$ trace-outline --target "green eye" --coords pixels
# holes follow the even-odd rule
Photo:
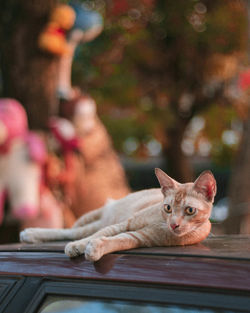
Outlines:
[[[196,210],[195,208],[191,207],[187,207],[185,208],[185,212],[187,215],[191,215],[195,214]]]
[[[172,211],[172,209],[170,205],[168,204],[164,204],[164,211],[167,213],[171,213]]]

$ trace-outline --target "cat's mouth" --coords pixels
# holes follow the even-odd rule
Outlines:
[[[178,235],[182,235],[183,233],[183,231],[180,227],[180,226],[176,228],[174,228],[174,229],[170,227],[170,231],[174,234],[178,236]]]

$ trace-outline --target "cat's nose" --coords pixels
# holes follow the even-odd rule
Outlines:
[[[170,227],[174,230],[179,227],[179,225],[174,223],[169,225],[172,226]]]

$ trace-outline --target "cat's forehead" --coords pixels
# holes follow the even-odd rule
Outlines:
[[[172,196],[175,201],[176,204],[179,204],[185,200],[188,196],[192,196],[193,194],[193,183],[188,183],[184,184],[181,184],[173,191]]]

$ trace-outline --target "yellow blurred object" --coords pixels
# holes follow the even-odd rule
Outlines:
[[[70,6],[66,5],[58,5],[52,12],[50,20],[43,31],[40,35],[38,39],[38,44],[41,49],[48,52],[53,54],[60,55],[67,53],[69,50],[65,32],[70,29],[73,25],[75,21],[75,12]]]
[[[69,30],[74,25],[75,19],[76,17],[75,12],[70,6],[63,4],[59,5],[53,10],[53,11],[51,15],[50,21],[57,23],[57,25],[61,28],[65,30]]]
[[[47,31],[45,31],[40,35],[38,43],[39,43],[39,47],[53,54],[61,55],[65,53],[67,50],[67,44],[64,35],[62,34],[51,33]]]

